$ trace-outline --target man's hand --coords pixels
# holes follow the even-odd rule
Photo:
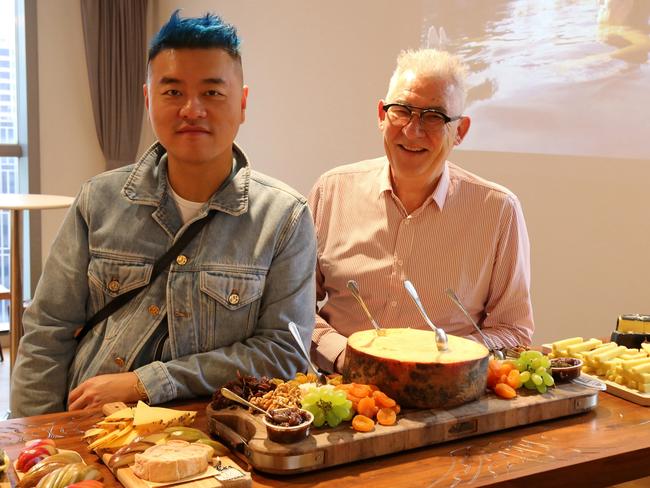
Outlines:
[[[335,368],[335,372],[338,373],[342,374],[343,366],[345,358],[345,351],[346,353],[345,349],[337,358],[334,366]]]
[[[140,399],[136,387],[138,379],[137,375],[134,372],[107,374],[96,376],[85,381],[69,392],[68,403],[68,410],[79,410],[87,408],[100,407],[105,403],[122,401],[126,403],[135,402]]]

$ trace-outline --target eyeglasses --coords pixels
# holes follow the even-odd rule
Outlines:
[[[391,124],[397,127],[403,127],[409,124],[414,113],[418,114],[421,126],[426,132],[434,132],[439,130],[445,125],[453,121],[461,119],[463,115],[450,117],[444,113],[434,109],[428,108],[425,109],[406,105],[399,103],[391,103],[383,106],[383,109],[386,113]]]

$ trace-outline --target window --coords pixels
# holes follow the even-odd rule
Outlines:
[[[21,49],[24,44],[20,38],[25,32],[21,32],[22,24],[18,22],[17,12],[23,11],[22,0],[0,0],[0,165],[0,193],[21,193],[28,183],[21,180],[25,177],[20,170],[22,164],[26,164],[21,147],[26,142],[20,134],[22,124],[19,117],[24,117],[19,100],[19,90],[22,86],[20,80],[24,78],[20,72],[20,56],[25,56]],[[3,210],[0,214],[0,285],[9,288],[10,284],[10,214]],[[9,318],[7,301],[1,301],[0,306],[0,331],[8,329]]]

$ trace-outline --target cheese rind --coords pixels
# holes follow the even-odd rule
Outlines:
[[[193,444],[183,441],[170,441],[165,444],[152,446],[143,452],[135,454],[135,462],[132,469],[136,476],[151,482],[173,482],[202,473],[206,470],[212,457],[213,451],[211,447],[203,444]]]

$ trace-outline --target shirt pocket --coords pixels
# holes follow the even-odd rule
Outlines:
[[[200,345],[205,350],[211,350],[244,340],[253,335],[265,282],[265,274],[261,272],[219,271],[202,271],[200,274],[201,310]]]
[[[152,264],[131,259],[125,259],[101,257],[91,257],[88,270],[90,297],[90,308],[91,316],[117,297],[135,289],[141,288],[149,284],[153,268]],[[119,317],[130,309],[128,303],[112,314],[108,324],[120,323]],[[108,329],[104,338],[108,340],[118,331]]]

